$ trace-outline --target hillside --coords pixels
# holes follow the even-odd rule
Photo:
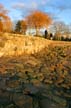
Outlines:
[[[48,41],[42,38],[41,39],[38,37],[27,36],[15,34],[9,34],[5,33],[4,35],[3,33],[1,37],[0,35],[0,56],[8,56],[15,55],[16,56],[24,54],[33,54],[38,52],[49,45],[51,42],[52,41]]]
[[[24,54],[32,54],[37,53],[44,49],[44,48],[50,46],[48,45],[52,45],[53,42],[53,45],[66,45],[64,44],[69,45],[71,44],[70,42],[61,42],[48,40],[43,38],[30,36],[26,36],[18,34],[11,34],[3,33],[5,34],[0,34],[0,57],[3,56],[16,56]]]
[[[33,98],[36,98],[37,100],[34,108],[38,106],[41,108],[50,108],[70,108],[71,106],[71,42],[66,42],[47,40],[39,37],[23,36],[15,36],[8,34],[4,34],[6,35],[0,36],[0,79],[0,97],[1,97],[0,101],[0,105],[3,106],[5,106],[2,108],[12,108],[12,107],[16,108],[33,108],[32,104],[33,100]],[[5,107],[6,105],[7,103],[8,107]],[[17,97],[18,95],[18,99]],[[39,104],[38,102],[39,100]]]

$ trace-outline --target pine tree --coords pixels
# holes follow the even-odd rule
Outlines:
[[[17,33],[21,33],[21,21],[17,21],[15,28],[15,32]]]

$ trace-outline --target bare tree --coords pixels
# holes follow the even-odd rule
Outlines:
[[[63,35],[66,35],[66,37],[69,33],[69,26],[64,23],[65,22],[59,21],[57,21],[53,23],[50,29],[53,33],[54,31],[55,37],[55,38],[60,40]]]

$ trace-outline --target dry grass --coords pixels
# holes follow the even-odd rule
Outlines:
[[[10,101],[9,106],[12,105],[15,107],[11,101],[9,99],[10,95],[11,96],[15,104],[19,107],[23,108],[23,106],[24,102],[27,102],[27,95],[28,91],[32,93],[33,89],[28,87],[23,86],[30,83],[34,85],[37,90],[39,86],[40,87],[41,87],[41,83],[44,85],[46,85],[46,88],[40,90],[38,95],[38,93],[35,94],[35,89],[34,92],[34,98],[35,96],[37,97],[40,93],[40,97],[38,98],[41,98],[41,96],[45,98],[46,97],[49,99],[47,100],[51,99],[51,104],[48,105],[51,106],[52,104],[52,103],[56,105],[56,102],[58,102],[56,108],[65,108],[67,107],[67,100],[71,98],[71,60],[71,42],[65,42],[48,40],[39,38],[40,37],[35,38],[37,37],[15,37],[11,36],[10,38],[8,37],[7,36],[8,41],[9,39],[14,42],[14,44],[18,46],[18,47],[22,46],[20,44],[23,38],[27,43],[25,46],[25,47],[29,45],[28,43],[29,39],[32,43],[33,42],[33,46],[35,47],[34,45],[39,45],[46,46],[41,49],[41,50],[32,54],[23,54],[15,56],[16,55],[8,56],[4,56],[0,57],[0,78],[3,78],[1,79],[0,80],[0,89],[1,87],[0,93],[0,97],[2,97],[1,102],[5,100],[8,102]],[[31,104],[32,107],[32,98],[29,97],[27,105]],[[14,95],[12,97],[12,90],[14,91]],[[43,99],[43,103],[45,104],[45,99]],[[3,104],[1,107],[4,108],[5,108]],[[26,95],[22,94],[24,93],[25,90]],[[49,103],[49,101],[48,100],[46,103],[48,106],[47,102]],[[4,92],[1,91],[3,88]],[[20,38],[20,43],[18,42],[19,40]],[[16,42],[17,40],[17,44],[15,44]],[[19,92],[17,91],[21,91],[21,93]],[[31,103],[30,101],[31,98]],[[38,44],[37,42],[38,40]],[[6,82],[7,80],[7,84]],[[18,102],[17,100],[18,98]],[[8,108],[7,106],[6,108]],[[25,88],[22,88],[23,87]],[[7,91],[8,90],[10,91]],[[52,100],[53,98],[53,101]],[[60,107],[59,106],[60,104]]]

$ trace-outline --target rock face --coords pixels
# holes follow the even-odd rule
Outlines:
[[[14,56],[20,55],[24,53],[25,54],[32,54],[36,53],[40,51],[44,48],[48,46],[48,45],[52,42],[45,39],[38,37],[27,36],[21,35],[16,35],[16,36],[13,34],[7,34],[9,35],[5,34],[4,35],[2,38],[0,35],[0,41],[1,39],[0,44],[0,57],[3,56],[7,56],[16,55]],[[6,38],[3,38],[4,37]]]

